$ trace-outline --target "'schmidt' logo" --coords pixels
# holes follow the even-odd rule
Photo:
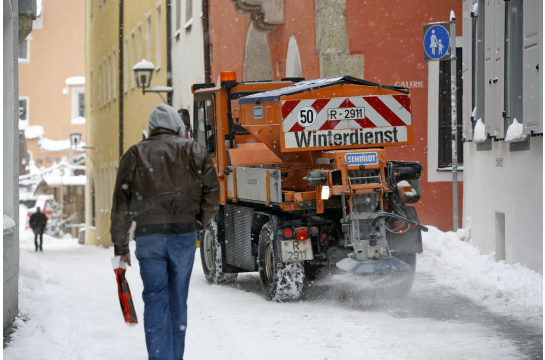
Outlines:
[[[345,155],[345,158],[349,166],[352,165],[370,165],[377,164],[377,153],[375,152],[371,152],[367,153],[350,153]]]
[[[263,118],[263,107],[261,106],[258,106],[254,107],[254,118]]]

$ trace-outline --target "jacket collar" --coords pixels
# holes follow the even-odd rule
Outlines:
[[[177,133],[169,129],[163,128],[156,128],[150,133],[149,137],[159,134],[169,134],[179,136]]]

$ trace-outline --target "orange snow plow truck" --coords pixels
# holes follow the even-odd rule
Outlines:
[[[207,83],[193,85],[194,113],[192,125],[187,110],[180,111],[192,138],[206,147],[216,166],[221,191],[220,209],[208,229],[200,234],[200,253],[206,279],[211,283],[234,281],[240,272],[259,272],[263,291],[267,299],[275,301],[295,300],[301,296],[305,278],[313,280],[325,269],[327,273],[346,272],[377,278],[401,272],[404,280],[397,283],[403,295],[409,292],[413,282],[417,253],[422,252],[421,231],[428,231],[419,222],[415,209],[405,204],[418,202],[420,195],[420,176],[422,169],[420,162],[388,161],[384,147],[413,144],[413,125],[411,113],[411,99],[407,88],[381,85],[347,76],[305,81],[301,78],[285,78],[278,82],[236,82],[236,72],[221,72],[219,86]]]

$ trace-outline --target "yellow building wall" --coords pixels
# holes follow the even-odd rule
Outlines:
[[[121,70],[119,64],[119,2],[87,1],[85,18],[86,54],[85,72],[88,80],[86,84],[87,118],[86,128],[87,136],[87,145],[95,148],[87,150],[88,157],[87,166],[88,185],[86,191],[86,243],[108,247],[112,245],[110,234],[110,224],[113,190],[120,160],[120,133],[119,129],[120,105],[119,97],[120,87],[119,71],[123,71],[123,154],[127,151],[130,147],[143,139],[143,131],[148,131],[148,116],[155,107],[163,102],[158,94],[150,93],[143,94],[141,89],[137,89],[132,68],[135,64],[143,59],[153,62],[156,66],[150,87],[167,85],[166,11],[166,0],[125,0],[123,10],[123,65]]]

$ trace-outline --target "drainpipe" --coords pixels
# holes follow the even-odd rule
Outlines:
[[[118,58],[119,62],[118,66],[119,72],[119,92],[118,96],[119,104],[118,102],[119,118],[119,156],[120,158],[124,155],[123,134],[123,106],[124,84],[123,80],[124,76],[124,65],[123,61],[124,57],[123,41],[124,7],[123,9],[124,0],[119,0],[119,28],[118,51]]]
[[[172,4],[171,0],[166,0],[166,23],[167,45],[167,86],[172,88],[172,71],[171,50],[171,10]],[[167,92],[167,101],[170,106],[172,106],[172,92]]]
[[[204,83],[211,83],[210,54],[210,50],[209,27],[209,7],[208,0],[203,0],[202,9],[203,7],[203,28],[204,50],[204,58],[205,72]]]

